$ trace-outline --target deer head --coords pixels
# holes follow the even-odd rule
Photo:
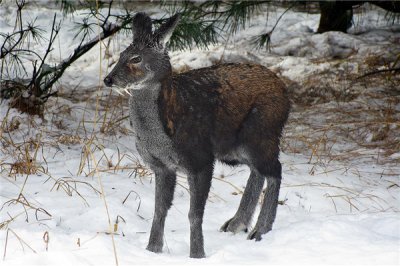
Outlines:
[[[126,91],[132,89],[142,89],[146,83],[158,82],[162,80],[167,76],[171,74],[172,70],[166,45],[179,21],[179,14],[174,15],[153,32],[151,18],[144,13],[137,13],[134,17],[132,22],[133,40],[132,44],[121,53],[119,60],[113,70],[107,76],[104,80],[105,85],[109,87],[117,87],[117,92]]]

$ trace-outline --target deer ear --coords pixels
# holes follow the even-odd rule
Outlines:
[[[149,39],[152,34],[152,22],[150,17],[144,13],[140,12],[135,15],[132,20],[132,24],[133,38],[134,40],[141,39]]]
[[[178,13],[171,17],[157,29],[154,33],[155,40],[160,44],[164,46],[168,42],[171,37],[173,32],[177,25],[180,19],[180,14]]]

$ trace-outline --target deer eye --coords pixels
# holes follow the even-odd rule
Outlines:
[[[142,61],[142,58],[141,57],[136,55],[136,56],[131,57],[130,60],[131,63],[135,63],[136,64]]]

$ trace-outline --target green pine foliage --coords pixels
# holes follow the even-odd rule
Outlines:
[[[195,46],[201,48],[207,48],[209,44],[214,44],[218,41],[218,37],[224,32],[230,34],[234,34],[239,30],[245,28],[255,12],[259,11],[261,6],[268,6],[272,1],[218,1],[208,0],[200,2],[191,1],[187,0],[183,1],[170,1],[166,0],[160,5],[167,10],[170,15],[177,13],[181,13],[181,21],[177,29],[172,36],[170,43],[170,48],[175,49],[189,49]]]

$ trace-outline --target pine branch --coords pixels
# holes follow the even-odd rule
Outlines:
[[[31,33],[35,40],[39,42],[40,34],[40,29],[35,27],[33,22],[25,29],[22,28],[22,19],[21,12],[25,0],[17,2],[19,15],[17,16],[16,27],[19,26],[18,30],[10,34],[0,34],[4,37],[4,41],[1,47],[1,59],[9,55],[9,60],[2,60],[2,70],[4,65],[15,64],[19,65],[14,69],[25,69],[18,55],[22,53],[29,53],[36,56],[38,60],[34,61],[32,75],[29,80],[8,80],[14,81],[24,87],[28,95],[18,94],[21,101],[28,104],[39,105],[43,104],[48,98],[56,94],[56,92],[50,92],[51,88],[59,79],[70,65],[96,45],[96,44],[123,29],[131,22],[131,16],[127,10],[125,15],[113,15],[111,12],[113,1],[108,2],[108,12],[104,15],[99,13],[92,6],[87,19],[95,17],[100,22],[95,25],[100,27],[102,31],[99,36],[95,36],[88,41],[85,41],[90,34],[90,25],[83,24],[88,28],[83,31],[83,36],[72,54],[55,66],[49,66],[46,61],[53,48],[56,39],[61,28],[61,19],[58,23],[56,13],[52,21],[50,36],[47,42],[46,49],[42,57],[35,51],[33,51],[28,48],[19,47],[27,33]],[[123,20],[118,24],[109,22],[111,18],[116,18],[116,21]],[[9,81],[2,78],[2,84]]]
[[[24,8],[25,4],[25,0],[23,0],[20,2],[16,1],[17,7],[17,15],[15,27],[16,25],[16,28],[19,20],[19,30],[11,34],[7,35],[0,49],[0,59],[4,58],[8,54],[14,50],[23,40],[23,38],[26,32],[29,32],[29,28],[27,29],[23,29],[22,22],[22,9]],[[11,40],[12,40],[14,35],[18,35],[18,39],[11,46],[11,47],[6,48],[5,45]]]
[[[28,87],[29,87],[33,84],[35,85],[33,90],[35,90],[33,92],[35,96],[39,96],[43,94],[43,92],[47,91],[48,90],[44,90],[44,91],[40,89],[40,83],[43,77],[47,75],[46,71],[43,70],[45,63],[47,57],[52,50],[52,47],[55,40],[59,32],[60,28],[60,26],[61,20],[57,27],[56,25],[56,15],[55,13],[52,24],[52,28],[47,48],[44,56],[42,59],[37,71],[34,71],[33,73],[31,82]]]
[[[260,35],[256,37],[255,37],[253,42],[259,49],[263,47],[265,45],[268,51],[270,50],[271,36],[280,21],[285,14],[297,4],[295,3],[294,3],[286,9],[279,17],[270,31],[266,33]]]
[[[84,45],[80,45],[75,49],[73,54],[56,66],[49,69],[51,70],[45,75],[54,74],[51,78],[41,86],[41,91],[48,91],[57,80],[62,76],[64,72],[70,65],[87,52],[93,47],[100,41],[105,39],[116,33],[128,24],[130,21],[126,20],[120,25],[116,25],[108,22],[107,26],[102,25],[103,31],[100,35],[92,39]]]
[[[217,1],[207,0],[200,3],[187,0],[182,2],[174,1],[171,3],[166,0],[161,3],[163,8],[168,10],[170,14],[181,13],[182,17],[180,22],[171,39],[168,47],[175,49],[184,49],[191,48],[193,44],[201,48],[207,48],[209,44],[213,44],[217,42],[221,32],[227,32],[234,35],[239,29],[245,28],[251,17],[260,7],[271,2],[270,0],[266,1]]]

